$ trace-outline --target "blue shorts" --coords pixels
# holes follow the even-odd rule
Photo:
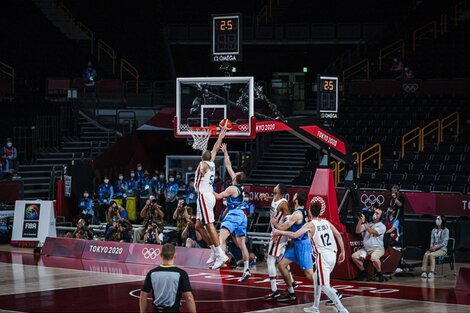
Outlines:
[[[234,233],[236,237],[246,236],[247,224],[247,218],[243,210],[237,209],[232,209],[234,210],[230,210],[224,218],[222,222],[221,227],[226,228],[230,233]]]
[[[303,240],[301,241],[294,241],[294,245],[288,248],[283,257],[289,260],[298,264],[302,270],[306,270],[313,269],[312,249],[312,245],[309,240]]]

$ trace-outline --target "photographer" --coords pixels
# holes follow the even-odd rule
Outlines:
[[[377,280],[383,282],[384,278],[381,271],[381,262],[380,258],[385,254],[384,247],[383,238],[386,231],[385,225],[381,221],[383,211],[379,208],[375,206],[371,224],[366,222],[366,217],[363,212],[360,213],[358,222],[356,226],[356,233],[362,235],[363,239],[363,247],[351,255],[355,264],[360,270],[357,280],[364,280],[367,275],[363,264],[366,256],[370,255],[372,263],[377,272]]]
[[[89,229],[85,222],[85,219],[82,218],[78,220],[76,229],[72,234],[67,236],[72,238],[79,239],[93,240],[94,232],[90,229]]]
[[[106,221],[109,227],[112,223],[114,217],[117,217],[120,222],[124,223],[129,224],[127,211],[122,206],[118,205],[115,201],[110,201],[110,206],[107,211],[106,217]],[[132,224],[131,227],[132,229]]]
[[[207,244],[203,240],[201,235],[197,232],[195,228],[196,222],[196,216],[191,216],[191,218],[184,229],[181,234],[182,239],[185,240],[185,246],[188,248],[208,248]]]
[[[157,225],[157,229],[159,234],[163,232],[163,228],[164,228],[163,224],[164,214],[161,206],[157,204],[157,201],[154,196],[150,196],[145,205],[140,212],[140,216],[143,221],[143,227],[139,228],[134,231],[134,237],[133,242],[136,243],[142,242],[143,237],[149,225],[154,223]]]
[[[105,235],[105,241],[126,242],[131,242],[131,236],[128,229],[128,224],[124,221],[120,221],[116,218],[113,219],[112,226],[111,226],[107,229]]]
[[[177,245],[182,246],[183,239],[182,238],[182,233],[186,226],[190,221],[190,216],[188,212],[188,209],[192,211],[189,206],[184,205],[185,200],[184,196],[178,197],[177,207],[173,214],[173,220],[176,220],[176,231],[172,231],[166,234],[165,243],[169,242],[177,238]]]
[[[158,228],[157,224],[153,223],[151,224],[149,224],[145,233],[144,238],[144,242],[147,244],[161,244],[160,237],[159,239],[158,232]]]

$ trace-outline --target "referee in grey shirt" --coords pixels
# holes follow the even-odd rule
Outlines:
[[[180,302],[182,297],[186,302],[187,308],[191,313],[196,312],[196,307],[188,275],[185,271],[173,265],[175,256],[175,247],[171,244],[165,244],[162,248],[162,264],[148,272],[141,290],[139,304],[141,313],[147,312],[147,299],[152,289],[153,291],[153,300],[154,308],[153,312],[180,312]]]

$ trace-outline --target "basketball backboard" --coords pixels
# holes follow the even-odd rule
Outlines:
[[[176,83],[176,115],[174,121],[174,133],[175,137],[184,138],[188,138],[192,137],[189,131],[189,127],[193,129],[212,127],[217,127],[217,131],[212,134],[213,137],[217,135],[219,122],[225,118],[232,120],[233,128],[227,132],[226,138],[236,138],[247,139],[256,137],[256,120],[254,116],[254,77],[195,77],[193,78],[177,78]]]

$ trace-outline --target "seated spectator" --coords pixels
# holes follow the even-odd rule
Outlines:
[[[116,219],[112,222],[111,228],[110,226],[106,231],[105,235],[105,239],[106,241],[127,242],[131,242],[131,236],[128,229],[127,225],[124,223],[122,223]]]
[[[0,149],[1,162],[3,163],[3,169],[6,171],[14,170],[15,174],[17,172],[18,168],[17,151],[16,147],[13,146],[13,143],[11,138],[6,138],[6,145]]]
[[[100,207],[99,211],[99,215],[100,221],[104,221],[106,209],[108,208],[112,199],[114,193],[114,189],[107,176],[105,176],[102,184],[99,185],[98,190],[98,199]]]
[[[13,176],[14,172],[14,170],[12,169],[7,170],[4,168],[4,164],[0,159],[0,180],[9,179]]]
[[[122,206],[126,208],[127,189],[128,189],[127,182],[124,178],[124,175],[121,173],[119,173],[118,178],[115,183],[114,186],[114,196],[112,196],[116,199],[122,199]]]
[[[196,216],[192,215],[194,216],[191,216],[191,221],[186,224],[186,226],[181,235],[182,239],[185,240],[185,246],[188,248],[208,248],[207,244],[203,240],[201,235],[197,232],[195,228],[196,222]]]
[[[145,205],[140,212],[140,216],[143,220],[143,227],[134,230],[134,235],[133,242],[138,243],[142,242],[145,233],[149,225],[156,224],[158,229],[159,234],[163,233],[164,226],[163,224],[164,218],[164,214],[160,205],[158,205],[156,200],[154,196],[150,196]]]
[[[438,215],[435,220],[436,226],[431,232],[431,236],[430,247],[425,253],[423,257],[422,267],[422,271],[421,278],[434,278],[435,264],[435,258],[441,256],[446,255],[447,251],[447,247],[449,236],[449,230],[446,226],[446,218],[442,215]]]
[[[192,211],[192,212],[196,212],[197,200],[197,193],[194,186],[194,178],[191,178],[185,189],[185,205],[191,207]]]
[[[386,231],[384,235],[384,247],[390,246],[388,245],[394,246],[398,245],[399,241],[399,227],[400,223],[398,217],[397,218],[397,213],[393,208],[389,207],[387,210],[384,223],[386,228]]]
[[[177,195],[179,191],[179,187],[175,180],[173,174],[169,174],[169,181],[164,192],[165,200],[165,206],[166,224],[168,225],[172,225],[173,223],[172,218],[177,202]]]
[[[145,172],[143,169],[142,163],[137,163],[136,172],[135,170],[136,175],[136,179],[138,179],[140,181],[144,178]]]
[[[395,77],[396,78],[400,78],[402,77],[403,69],[403,62],[397,58],[394,58],[391,65],[390,70]]]
[[[139,187],[139,181],[136,177],[136,175],[134,171],[130,171],[130,176],[127,180],[126,178],[127,194],[127,196],[131,197],[135,197],[137,195]]]
[[[366,256],[370,255],[372,263],[377,272],[377,281],[384,281],[385,279],[382,274],[381,269],[381,262],[380,258],[385,254],[383,239],[385,231],[385,225],[381,222],[382,214],[382,210],[378,208],[374,208],[374,212],[371,223],[367,223],[365,215],[360,213],[358,222],[356,226],[356,233],[362,235],[363,239],[363,247],[351,255],[353,260],[353,261],[360,271],[358,278],[358,280],[363,280],[368,277],[363,264]]]
[[[184,188],[185,186],[185,184],[181,174],[178,172],[177,172],[175,180],[179,187],[180,188]]]
[[[161,244],[160,238],[159,237],[158,228],[157,224],[153,223],[154,224],[149,224],[147,227],[147,229],[144,235],[144,243],[149,244]]]
[[[413,72],[409,67],[405,67],[403,73],[403,79],[407,80],[408,79],[414,79],[415,77]]]
[[[84,86],[88,89],[94,89],[96,85],[97,75],[97,73],[95,69],[94,69],[91,61],[89,61],[86,69],[85,68],[82,75],[84,82]]]
[[[67,233],[66,237],[78,239],[93,240],[94,234],[92,230],[87,226],[85,220],[82,218],[78,220],[76,230],[72,233]]]
[[[80,198],[78,204],[79,217],[85,220],[86,224],[87,225],[91,224],[94,216],[93,200],[89,197],[89,192],[85,189],[83,193],[83,197]]]
[[[236,240],[234,240],[233,235],[227,239],[227,248],[228,252],[231,257],[229,262],[232,268],[235,268],[239,266],[243,267],[243,260],[242,253],[240,249],[237,245]],[[251,241],[247,235],[245,239],[246,246],[248,250],[249,254],[249,263],[250,267],[256,265],[256,260],[257,258],[255,254],[251,252]]]

